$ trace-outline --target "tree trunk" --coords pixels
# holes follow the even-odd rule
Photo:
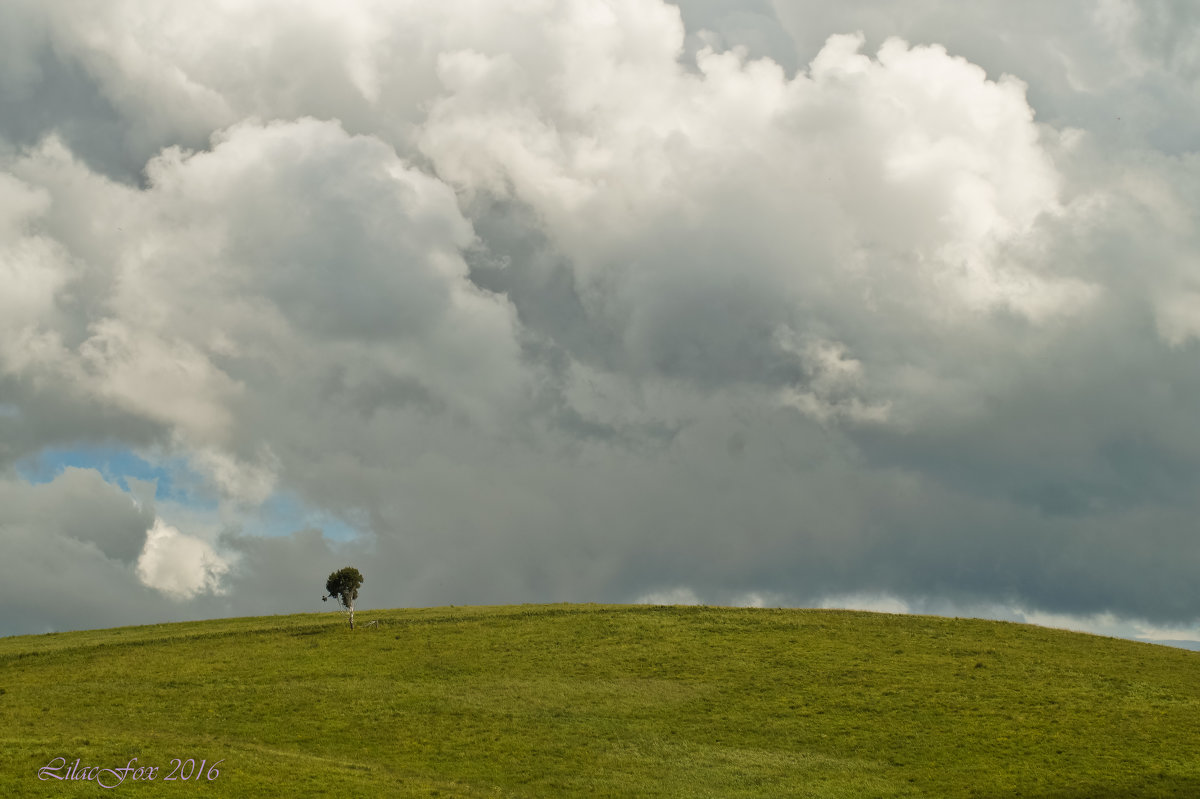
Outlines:
[[[352,601],[349,607],[349,615],[350,627],[352,631],[354,628],[354,607]]]

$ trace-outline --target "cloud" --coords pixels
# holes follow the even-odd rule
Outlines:
[[[66,585],[62,607],[13,630],[154,618],[147,596],[168,616],[278,612],[309,607],[313,582],[351,562],[368,576],[362,598],[376,606],[678,597],[747,604],[878,597],[913,608],[1027,608],[1029,613],[1142,618],[1151,627],[1192,626],[1200,611],[1191,534],[1200,473],[1196,232],[1200,174],[1192,151],[1197,63],[1186,10],[1177,4],[1067,3],[1016,16],[1007,5],[827,3],[624,2],[386,4],[234,3],[203,11],[134,1],[101,5],[13,2],[0,9],[0,98],[13,112],[0,121],[0,335],[0,486],[15,497],[4,534],[31,564],[62,557],[111,590],[100,613]],[[21,479],[20,466],[49,449],[120,447],[155,465],[174,464],[197,484],[169,499],[142,485],[139,500],[91,472],[69,470],[43,486]],[[268,509],[282,497],[358,537],[272,527]],[[112,525],[78,526],[73,515],[103,508]]]
[[[307,396],[316,403],[330,398],[322,394],[404,387],[416,397],[478,420],[520,389],[512,313],[504,301],[469,284],[460,250],[471,241],[471,230],[446,186],[408,167],[377,139],[347,136],[336,123],[301,120],[294,123],[252,124],[222,133],[210,154],[169,150],[146,167],[151,187],[139,192],[92,174],[53,140],[16,163],[13,168],[59,193],[41,225],[81,233],[63,243],[89,257],[93,271],[62,292],[89,292],[74,331],[43,314],[39,348],[22,347],[5,365],[11,373],[47,373],[53,388],[152,422],[178,441],[225,492],[262,501],[273,485],[274,456],[257,435],[239,436],[238,422],[267,411],[256,385],[288,394],[273,376],[322,364],[326,384]],[[120,231],[101,242],[85,236],[94,226]],[[91,192],[95,207],[78,202],[79,191]],[[236,440],[260,442],[239,451]],[[65,339],[70,332],[79,340],[72,348]],[[110,207],[115,218],[99,220]]]
[[[703,602],[690,588],[680,587],[650,593],[640,597],[636,600],[636,604],[667,605],[699,605]]]
[[[133,570],[154,519],[121,489],[105,481],[96,470],[67,468],[50,482],[34,485],[19,479],[0,479],[0,541],[6,554],[0,570],[8,612],[1,632],[7,634],[117,625],[155,620],[153,599],[137,580]]]
[[[38,535],[67,538],[94,546],[103,556],[117,562],[129,563],[135,559],[142,546],[149,523],[146,514],[132,502],[128,496],[103,480],[96,470],[67,468],[51,483],[31,486],[18,481],[0,482],[0,503],[4,508],[3,520],[6,525],[38,531]]]
[[[221,578],[229,569],[230,564],[204,541],[184,534],[156,518],[154,524],[147,532],[145,545],[137,563],[137,575],[144,584],[176,599],[189,599],[201,593],[220,592]]]

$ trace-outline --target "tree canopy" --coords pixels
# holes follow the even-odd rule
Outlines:
[[[330,574],[325,585],[327,595],[322,597],[323,601],[334,597],[349,613],[350,628],[354,628],[354,604],[358,596],[358,590],[365,580],[362,575],[355,567],[345,567]]]

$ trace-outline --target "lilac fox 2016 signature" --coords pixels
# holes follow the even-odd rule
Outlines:
[[[146,782],[159,780],[160,766],[138,766],[136,757],[131,759],[125,767],[105,768],[98,766],[81,765],[79,758],[69,765],[65,757],[57,757],[38,770],[38,779],[43,780],[93,781],[102,787],[111,789],[120,785],[127,779]],[[170,760],[174,767],[169,770],[163,769],[162,781],[199,781],[203,778],[213,782],[221,772],[216,768],[224,759],[208,764],[208,760],[201,760],[198,766],[193,758]]]

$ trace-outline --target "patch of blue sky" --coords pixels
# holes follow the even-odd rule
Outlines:
[[[185,458],[175,457],[160,459],[116,445],[90,445],[65,448],[48,448],[17,463],[18,474],[26,481],[36,485],[51,482],[70,467],[97,470],[106,481],[130,492],[129,479],[156,483],[155,501],[170,504],[205,517],[219,512],[219,500],[205,485],[203,477],[192,469]],[[361,534],[362,527],[328,512],[312,508],[291,491],[277,491],[257,509],[242,512],[241,527],[248,535],[283,536],[304,529],[320,529],[327,538],[338,541],[352,540]]]
[[[191,469],[185,458],[175,457],[158,460],[150,460],[128,448],[112,445],[89,445],[66,448],[47,448],[32,456],[23,459],[16,464],[18,474],[28,482],[36,484],[51,482],[69,467],[97,470],[106,481],[129,491],[129,478],[156,483],[155,500],[171,501],[194,508],[216,509],[217,499],[202,489],[202,477]]]
[[[246,531],[268,536],[284,536],[303,529],[320,529],[324,536],[336,541],[348,541],[360,536],[361,531],[356,525],[329,512],[311,508],[291,491],[276,491],[258,510],[258,524]]]

